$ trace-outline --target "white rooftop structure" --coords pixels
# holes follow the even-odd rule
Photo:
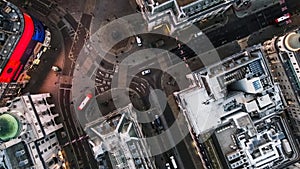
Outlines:
[[[209,18],[223,13],[234,4],[238,0],[136,0],[137,4],[139,5],[146,20],[147,21],[149,30],[155,29],[157,27],[164,24],[168,24],[170,28],[170,32],[172,33],[176,30],[179,30],[201,20]],[[239,3],[249,2],[251,0],[243,0]]]
[[[17,168],[50,169],[60,168],[64,162],[59,160],[60,147],[55,132],[64,126],[56,121],[58,114],[55,114],[52,110],[55,104],[49,104],[47,99],[50,99],[50,93],[45,94],[25,95],[8,102],[8,106],[0,108],[0,117],[2,122],[8,122],[4,124],[0,124],[2,131],[9,131],[11,134],[1,132],[0,152],[4,154],[4,158],[0,162],[0,166],[7,168]],[[14,125],[8,128],[14,128],[14,131],[5,127],[6,124],[12,124],[12,121]]]
[[[248,113],[241,112],[227,118],[227,122],[222,126],[216,129],[215,136],[216,136],[215,145],[220,148],[222,152],[220,155],[224,157],[227,164],[223,164],[233,169],[241,167],[246,168],[253,169],[276,168],[283,168],[284,164],[297,159],[296,146],[286,127],[287,125],[281,117],[277,115],[272,115],[259,120],[253,121],[253,118],[248,115]]]
[[[216,64],[209,66],[204,69],[186,76],[191,83],[188,88],[174,93],[179,107],[181,111],[185,116],[195,142],[205,141],[212,136],[215,144],[223,153],[217,152],[217,155],[221,158],[225,158],[225,165],[222,161],[223,168],[241,168],[258,169],[271,168],[283,166],[289,162],[298,159],[298,153],[295,144],[285,121],[281,118],[281,114],[284,112],[286,104],[282,96],[281,90],[279,85],[274,83],[260,45],[245,49],[245,51],[232,56]],[[203,159],[198,147],[199,156]]]
[[[110,114],[106,117],[98,119],[86,125],[86,130],[90,137],[90,143],[93,147],[94,154],[97,161],[102,163],[106,163],[110,162],[113,168],[117,168],[124,169],[122,168],[139,169],[154,169],[155,167],[153,162],[148,148],[142,134],[141,129],[136,119],[135,114],[132,110],[132,105],[128,106]],[[109,160],[105,160],[105,158],[109,158]]]
[[[192,75],[187,76],[192,83],[190,87],[184,90],[174,93],[177,99],[180,108],[186,117],[188,122],[196,134],[197,135],[204,133],[215,128],[221,124],[221,119],[239,110],[241,111],[244,107],[250,112],[254,112],[254,111],[268,114],[273,112],[268,112],[267,110],[270,106],[279,108],[283,106],[278,86],[274,85],[269,76],[269,72],[262,57],[259,47],[235,55],[219,63],[208,67],[204,70],[192,73]]]

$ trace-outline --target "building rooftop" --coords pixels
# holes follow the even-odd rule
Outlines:
[[[185,27],[190,25],[201,20],[208,19],[213,17],[219,14],[221,14],[228,10],[237,0],[143,0],[141,1],[137,1],[138,5],[141,7],[144,18],[148,24],[148,29],[151,30],[157,29],[158,26],[165,25],[169,25],[168,31],[172,34],[177,30],[184,29]],[[250,0],[241,0],[240,2],[242,3]]]
[[[54,105],[48,103],[49,93],[44,94],[26,95],[18,97],[13,100],[9,101],[5,107],[0,107],[0,132],[1,136],[0,151],[0,166],[6,166],[6,168],[14,168],[18,169],[33,168],[54,168],[62,165],[63,161],[58,160],[58,152],[60,149],[58,141],[55,132],[64,126],[55,120],[58,115],[50,110]]]
[[[190,87],[181,91],[173,93],[176,97],[179,107],[184,114],[193,133],[198,140],[206,140],[211,136],[218,154],[216,158],[220,158],[222,163],[223,168],[250,168],[277,168],[286,165],[288,161],[292,161],[297,159],[295,144],[289,133],[289,129],[283,126],[287,125],[281,116],[285,109],[285,103],[279,85],[273,82],[273,80],[261,50],[261,46],[253,46],[220,62],[193,73],[186,76],[191,83]]]
[[[87,133],[89,134],[95,157],[98,162],[104,164],[108,166],[111,165],[115,168],[138,168],[136,169],[145,168],[153,168],[153,165],[148,158],[151,155],[147,153],[146,143],[141,138],[143,137],[138,124],[136,120],[134,120],[135,113],[131,111],[131,105],[128,106],[110,114],[106,117],[103,117],[91,123],[86,126]]]
[[[2,141],[6,141],[17,136],[18,136],[21,127],[18,119],[12,115],[8,114],[3,114],[1,115],[0,116],[0,138]]]
[[[249,51],[240,53],[214,65],[210,66],[204,70],[194,73],[188,76],[189,80],[193,82],[193,86],[179,92],[174,93],[179,101],[179,106],[185,113],[197,135],[214,128],[221,124],[221,119],[241,109],[245,106],[248,110],[246,111],[261,111],[268,107],[273,106],[281,101],[278,87],[273,86],[267,69],[259,50]],[[261,96],[256,95],[262,92]]]
[[[254,124],[250,116],[246,113],[240,113],[231,118],[230,122],[216,129],[215,134],[214,132],[215,138],[214,142],[216,146],[223,152],[219,155],[222,157],[224,165],[231,168],[247,167],[252,168],[259,168],[270,167],[270,168],[281,165],[288,160],[292,159],[293,154],[296,150],[292,148],[294,144],[291,138],[288,137],[286,132],[284,128],[284,123],[280,116],[273,116],[260,121]],[[252,132],[248,132],[249,126],[253,130]]]
[[[9,160],[10,164],[8,163],[5,164],[9,166],[10,166],[10,168],[18,169],[22,169],[31,167],[33,163],[32,162],[31,157],[28,150],[26,144],[25,146],[24,142],[20,142],[20,143],[14,145],[6,149],[5,154],[6,152],[6,160]]]
[[[22,34],[24,27],[24,19],[23,15],[19,9],[14,5],[8,2],[3,2],[3,0],[0,4],[0,56],[0,72],[1,72],[4,66],[5,66],[9,59],[14,49]]]

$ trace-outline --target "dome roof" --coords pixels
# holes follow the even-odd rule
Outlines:
[[[300,50],[300,34],[298,33],[293,32],[293,33],[288,34],[285,39],[285,45],[288,50],[292,51],[296,51]]]
[[[7,141],[13,138],[17,137],[20,131],[20,124],[17,118],[12,115],[8,114],[2,114],[4,115],[0,115],[0,140],[5,141]]]

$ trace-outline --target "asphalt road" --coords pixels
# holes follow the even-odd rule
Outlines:
[[[88,32],[95,32],[103,24],[115,18],[130,14],[134,11],[131,4],[124,1],[112,2],[108,1],[96,1],[95,7],[92,12],[81,15],[83,7],[78,7],[78,11],[80,20],[77,20],[82,24],[78,24],[76,20],[68,13],[61,16],[71,25],[71,29],[65,26],[63,21],[58,22],[58,27],[63,35],[65,53],[70,59],[65,59],[65,66],[62,73],[63,76],[71,77],[73,72],[74,66],[73,62],[80,51],[86,38],[88,38]],[[227,43],[247,36],[271,24],[275,18],[282,15],[281,6],[275,6],[256,14],[240,19],[231,16],[227,24],[217,29],[211,29],[205,32],[215,47],[220,46]],[[71,94],[69,90],[70,86],[63,86],[60,90],[60,106],[62,110],[62,115],[66,120],[65,124],[68,131],[69,142],[75,140],[72,144],[67,144],[78,156],[76,162],[78,167],[81,165],[86,167],[92,164],[91,160],[92,158],[88,143],[83,140],[78,140],[83,134],[76,119],[72,113],[70,106],[71,101],[69,99]],[[175,64],[182,61],[183,57],[190,58],[194,53],[184,46],[179,50],[173,40],[166,37],[156,37],[148,35],[142,35],[146,49],[153,42],[162,39],[167,43],[160,48],[168,50],[174,48],[173,52],[182,58],[171,57],[170,63]],[[159,78],[161,73],[153,68],[153,76],[146,77],[144,78],[148,83],[138,79],[131,81],[131,86],[139,96],[145,96],[148,94],[147,85],[153,88],[162,88]],[[193,162],[189,161],[190,157],[189,151],[184,143],[180,142],[175,148],[180,152],[181,161],[184,161],[185,168],[191,169],[196,167],[192,166]],[[42,16],[46,16],[50,14],[51,10],[46,8],[38,3],[33,3],[33,8],[38,11]],[[102,80],[99,84],[103,85],[105,80],[104,90],[108,90],[110,74],[106,81],[107,71],[100,73],[98,80]],[[164,116],[168,124],[166,128],[170,126],[174,120],[174,116],[171,111],[166,110]],[[43,81],[43,76],[37,76],[35,80],[31,82],[30,87],[35,90]],[[49,72],[53,60],[44,60],[48,62],[39,73],[43,74]],[[299,3],[294,0],[296,3],[288,3],[289,10],[294,11],[299,9]],[[99,64],[106,70],[113,70],[114,65],[104,62]],[[170,162],[168,158],[173,151],[167,153],[161,156],[165,161],[161,162],[162,167],[165,162]],[[158,65],[162,62],[156,61],[147,61],[142,67],[148,67],[151,64]],[[136,45],[130,52],[141,50]],[[68,6],[67,2],[61,1],[59,5]],[[199,44],[196,38],[190,42]],[[92,17],[99,18],[98,21],[93,20]],[[102,89],[100,87],[97,92],[100,94]],[[163,145],[163,140],[161,140],[159,145]],[[54,51],[48,55],[55,55]],[[83,164],[77,164],[82,160]],[[145,85],[138,85],[141,83]]]
[[[259,31],[259,30],[271,25],[275,25],[275,19],[279,17],[288,12],[293,14],[300,10],[300,1],[294,0],[285,0],[286,3],[282,5],[278,4],[271,7],[263,10],[254,14],[252,14],[243,18],[237,18],[233,13],[229,11],[230,14],[228,15],[229,19],[225,25],[210,29],[204,31],[205,35],[209,38],[212,44],[217,47],[232,41],[243,38],[250,35],[255,32]],[[285,7],[284,6],[288,7],[286,11],[282,11],[281,7]],[[276,32],[272,33],[276,35]]]
[[[281,6],[277,5],[274,5],[274,6],[266,9],[262,11],[255,14],[250,15],[243,18],[238,18],[233,15],[231,16],[230,17],[229,21],[225,25],[214,30],[208,30],[204,32],[206,36],[210,39],[211,43],[216,47],[220,46],[228,42],[243,38],[269,25],[274,24],[274,20],[279,17],[282,16],[283,12],[281,10]]]
[[[150,90],[159,89],[163,89],[162,83],[163,85],[167,82],[162,82],[163,78],[163,73],[161,70],[160,64],[156,57],[156,59],[148,59],[141,63],[137,65],[129,65],[127,76],[135,75],[139,77],[140,79],[144,79],[149,85],[145,86],[149,88],[147,91],[147,88],[143,89],[147,92],[143,92],[139,89],[136,89],[136,92],[144,96],[147,96],[145,100],[149,100]],[[187,135],[185,140],[180,141],[177,145],[174,145],[174,148],[156,157],[156,159],[164,159],[156,161],[157,165],[164,166],[168,161],[171,165],[169,157],[172,155],[174,155],[178,161],[178,164],[180,164],[180,160],[183,168],[193,169],[196,168],[201,168],[201,166],[196,166],[192,159],[196,159],[200,160],[195,151],[188,148],[188,147],[192,147],[192,143],[190,135]],[[168,104],[167,104],[163,114],[161,117],[162,121],[165,121],[164,129],[167,130],[172,126],[175,120],[174,114],[170,108]],[[171,136],[161,141],[161,137],[158,137],[157,143],[158,147],[154,147],[160,149],[154,151],[162,151],[166,149],[166,141],[168,140],[173,143],[173,137]],[[155,129],[151,129],[150,127],[146,127],[142,129],[148,136],[152,136],[151,131],[160,132]],[[153,68],[150,68],[151,73],[143,76],[140,72],[146,69],[148,66]],[[148,107],[148,105],[144,105],[146,102],[142,102],[143,105],[134,105],[137,106],[144,106]],[[136,83],[137,80],[133,79],[131,83]],[[143,85],[139,85],[140,88],[144,88]],[[165,62],[171,62],[170,60]],[[141,99],[145,99],[142,96]],[[189,146],[185,145],[189,143]]]

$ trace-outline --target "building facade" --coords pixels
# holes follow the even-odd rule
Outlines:
[[[47,103],[50,97],[50,94],[24,95],[8,102],[6,107],[0,107],[0,129],[1,127],[0,136],[0,152],[2,155],[0,161],[0,166],[7,169],[14,168],[16,169],[21,168],[44,169],[57,169],[64,166],[58,141],[55,131],[59,130],[63,126],[57,120],[58,114],[56,114],[51,110],[55,105]]]
[[[223,13],[234,4],[236,0],[135,0],[140,7],[142,11],[143,16],[146,21],[148,25],[148,30],[150,31],[164,25],[168,27],[171,34],[175,31],[182,29],[196,22],[206,19],[211,18],[215,16]],[[236,1],[239,3],[237,4],[242,4],[246,1],[248,2],[249,0]]]
[[[299,136],[300,134],[300,100],[299,96],[300,82],[300,64],[299,60],[300,54],[299,49],[300,51],[300,34],[299,30],[297,31],[291,32],[279,37],[274,37],[274,38],[263,43],[263,47],[265,54],[266,60],[268,61],[268,65],[272,71],[272,75],[275,81],[279,83],[283,94],[287,103],[289,115],[293,125],[290,126],[293,127],[295,133]]]

